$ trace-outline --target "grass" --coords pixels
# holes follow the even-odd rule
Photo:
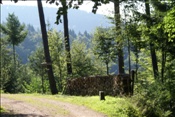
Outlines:
[[[2,107],[0,107],[0,114],[3,113],[8,112]]]
[[[139,114],[137,110],[131,103],[129,98],[123,98],[107,96],[104,98],[107,100],[101,102],[99,96],[83,96],[85,97],[80,96],[76,96],[58,95],[50,95],[32,94],[15,94],[15,96],[10,94],[5,94],[3,95],[9,97],[7,98],[12,98],[14,99],[26,101],[32,103],[32,98],[30,97],[34,97],[47,99],[56,100],[64,102],[68,102],[74,104],[81,105],[85,106],[89,108],[97,111],[103,113],[109,117],[130,117],[131,114],[133,114],[135,115],[131,117],[139,117]],[[52,105],[44,105],[48,107]],[[39,103],[38,101],[37,103]]]

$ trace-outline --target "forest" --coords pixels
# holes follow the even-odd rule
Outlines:
[[[57,19],[55,23],[64,25],[64,32],[58,31],[50,26],[49,22],[45,23],[44,15],[42,5],[40,0],[38,0],[38,9],[41,27],[41,29],[35,29],[31,24],[22,24],[14,13],[8,15],[6,22],[0,25],[1,34],[0,47],[0,81],[1,85],[0,90],[5,93],[30,93],[53,94],[63,93],[67,79],[82,78],[92,76],[107,76],[121,74],[131,74],[131,70],[135,71],[134,91],[133,95],[128,96],[116,95],[125,98],[130,98],[135,105],[135,110],[128,107],[128,116],[133,117],[175,117],[175,40],[175,0],[112,0],[110,1],[114,3],[114,17],[107,17],[111,22],[112,26],[107,28],[105,27],[96,27],[95,31],[91,33],[87,32],[76,34],[74,30],[69,29],[68,22],[67,11],[69,8],[73,8],[77,9],[83,2],[83,0],[76,3],[72,1],[67,2],[64,0],[60,1],[46,0],[52,4],[62,4],[57,13]],[[108,4],[110,0],[92,0],[94,4],[91,12],[96,13],[101,4]],[[120,6],[124,6],[124,10],[120,11]],[[140,10],[142,7],[143,11]]]

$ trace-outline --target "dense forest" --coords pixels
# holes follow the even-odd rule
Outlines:
[[[66,12],[61,10],[68,8],[64,2],[58,11],[57,22],[60,26],[61,22],[59,18],[63,15],[64,32],[59,32],[46,24],[48,41],[48,48],[50,53],[51,63],[47,62],[46,56],[47,52],[44,44],[43,35],[43,29],[35,29],[31,24],[21,24],[18,18],[15,14],[9,14],[6,23],[0,25],[1,32],[1,51],[0,49],[1,57],[0,65],[1,67],[0,77],[1,85],[1,90],[7,93],[40,93],[53,94],[49,77],[47,73],[51,68],[47,66],[52,66],[56,87],[59,92],[63,92],[67,79],[80,78],[90,76],[96,76],[113,75],[117,73],[122,74],[130,74],[131,69],[135,71],[135,80],[134,93],[132,97],[137,109],[129,113],[135,117],[139,116],[152,117],[173,117],[175,114],[175,43],[175,35],[175,4],[174,0],[170,0],[166,1],[162,0],[146,0],[137,2],[133,0],[133,1],[122,0],[119,2],[118,0],[114,0],[115,10],[114,17],[107,17],[111,20],[112,26],[108,28],[102,27],[96,27],[95,31],[90,34],[86,31],[83,33],[76,34],[74,30],[69,29],[65,22],[67,21]],[[96,0],[93,9],[94,14],[98,10],[99,4],[107,4],[109,1],[100,1]],[[120,4],[124,5],[123,14],[120,14]],[[142,5],[144,12],[140,12],[139,9]],[[136,114],[135,111],[139,111],[140,114]],[[82,3],[78,3],[78,5],[84,4],[82,0]],[[50,0],[51,3],[55,1]]]

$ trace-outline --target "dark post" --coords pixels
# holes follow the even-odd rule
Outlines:
[[[104,91],[99,91],[100,100],[105,100],[105,96]]]
[[[133,95],[134,91],[134,81],[135,71],[133,69],[131,72],[131,95]]]

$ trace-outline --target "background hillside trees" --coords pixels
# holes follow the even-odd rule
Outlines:
[[[15,64],[17,63],[15,63],[16,61],[15,56],[16,58],[15,51],[15,46],[19,45],[19,43],[21,43],[25,38],[27,34],[27,31],[25,30],[25,26],[23,23],[21,26],[20,20],[19,22],[17,15],[16,17],[14,13],[10,14],[9,14],[7,19],[7,23],[5,24],[0,25],[0,27],[2,31],[5,35],[4,39],[5,37],[8,41],[10,45],[11,44],[13,48],[13,52],[14,64],[14,69],[16,69]]]
[[[4,89],[5,92],[8,92],[15,93],[19,91],[19,92],[23,92],[23,88],[21,86],[24,84],[22,83],[18,83],[25,77],[21,77],[19,76],[25,72],[26,71],[19,73],[19,71],[21,71],[22,66],[20,63],[19,59],[15,59],[18,58],[18,55],[16,55],[15,46],[19,45],[25,38],[27,34],[27,31],[23,28],[25,28],[25,25],[23,23],[21,26],[20,20],[19,22],[17,15],[16,17],[14,13],[10,14],[9,14],[7,19],[7,23],[3,24],[0,25],[0,28],[3,34],[2,37],[1,43],[2,47],[1,54],[1,65],[2,75],[1,77],[2,87],[0,88]],[[13,51],[10,50],[9,46],[11,46],[12,44],[12,49]],[[11,53],[13,53],[13,59],[12,58]],[[13,64],[12,65],[12,60],[13,60]]]
[[[95,75],[104,74],[103,65],[100,64],[102,64],[101,61],[97,61],[97,59],[93,52],[91,48],[88,48],[88,44],[85,43],[82,38],[83,38],[83,36],[73,41],[71,48],[72,59],[73,73],[73,77],[83,77]]]

